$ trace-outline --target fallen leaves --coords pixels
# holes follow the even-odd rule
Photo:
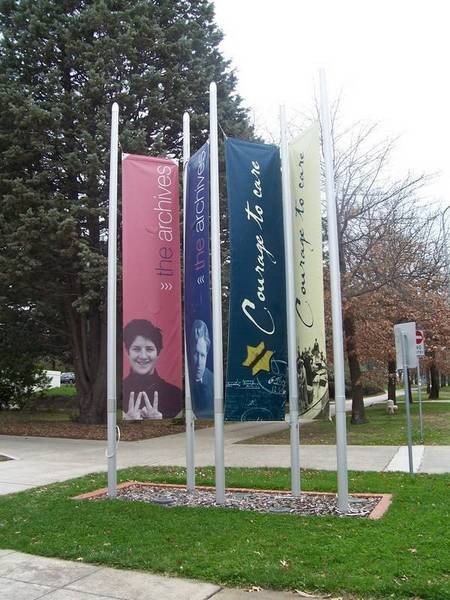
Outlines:
[[[281,567],[285,570],[289,570],[290,566],[291,566],[291,562],[290,561],[285,559],[281,559],[280,562]]]
[[[49,437],[77,439],[107,440],[107,430],[106,425],[97,425],[72,422],[45,421],[45,416],[42,416],[43,421],[27,421],[23,419],[27,415],[21,414],[18,421],[8,421],[0,423],[0,434],[5,435]],[[181,433],[185,431],[185,423],[175,423],[169,420],[132,422],[120,424],[122,441],[134,441]],[[209,422],[196,422],[196,429],[208,426]]]

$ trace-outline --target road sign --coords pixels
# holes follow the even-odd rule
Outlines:
[[[425,355],[424,340],[424,334],[423,330],[416,329],[416,353],[418,357],[422,357]]]
[[[397,368],[416,368],[418,363],[417,359],[416,342],[416,324],[413,322],[399,324],[394,326],[396,352]],[[404,358],[403,354],[402,343],[405,343],[405,354],[406,364],[404,364]]]
[[[396,352],[397,368],[403,368],[403,375],[405,399],[405,411],[408,448],[409,470],[410,474],[414,473],[412,449],[412,433],[409,394],[410,389],[409,378],[407,371],[408,368],[416,368],[419,363],[416,352],[416,322],[409,322],[400,324],[394,325],[394,329]]]

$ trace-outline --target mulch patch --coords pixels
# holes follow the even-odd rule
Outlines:
[[[53,422],[44,420],[29,422],[12,422],[0,423],[0,435],[49,437],[78,439],[107,440],[107,425],[99,425],[83,424],[75,422]],[[123,422],[119,424],[122,441],[136,441],[185,432],[185,422],[175,422],[171,420],[153,421]],[[206,421],[196,421],[196,429],[212,426],[212,422]]]

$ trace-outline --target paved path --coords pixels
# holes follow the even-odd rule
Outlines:
[[[387,403],[387,392],[369,397],[363,399],[364,405],[365,407],[369,407],[376,404]],[[352,408],[352,399],[346,399],[346,412],[351,412]],[[336,411],[335,410],[335,404],[332,400],[330,403],[330,415],[331,417],[335,416]],[[401,395],[397,391],[397,396]]]
[[[299,598],[297,594],[267,591],[249,596],[246,591],[234,589],[224,589],[214,584],[178,578],[172,578],[136,571],[127,571],[80,563],[40,557],[7,550],[0,550],[0,596],[2,600],[106,600],[110,599],[121,600],[206,600],[211,598],[215,600],[241,600],[245,598],[252,600],[277,600]]]
[[[0,454],[9,455],[17,460],[0,462],[0,494],[5,494],[76,477],[90,473],[106,470],[106,442],[100,441],[11,436],[0,436]],[[248,445],[234,443],[254,436],[289,427],[286,423],[280,422],[265,423],[228,423],[225,428],[225,466],[274,467],[290,467],[290,449],[288,445]],[[185,466],[185,434],[175,435],[135,442],[121,442],[118,449],[118,468],[140,465],[159,466]],[[409,470],[406,462],[400,458],[406,455],[402,446],[358,446],[350,445],[348,449],[348,467],[352,470],[383,471],[388,470]],[[450,446],[426,446],[415,452],[415,471],[422,473],[450,473]],[[304,445],[299,448],[302,468],[336,470],[336,449],[334,445]],[[214,441],[213,428],[196,431],[196,465],[200,467],[214,465]]]

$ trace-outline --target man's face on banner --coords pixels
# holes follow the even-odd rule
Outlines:
[[[129,349],[128,357],[131,368],[136,374],[143,375],[152,374],[155,369],[158,357],[157,349],[153,341],[142,336],[137,336],[134,340]]]
[[[206,341],[204,337],[200,337],[196,343],[194,354],[194,360],[195,378],[197,381],[202,379],[206,366],[207,353],[208,353]]]

